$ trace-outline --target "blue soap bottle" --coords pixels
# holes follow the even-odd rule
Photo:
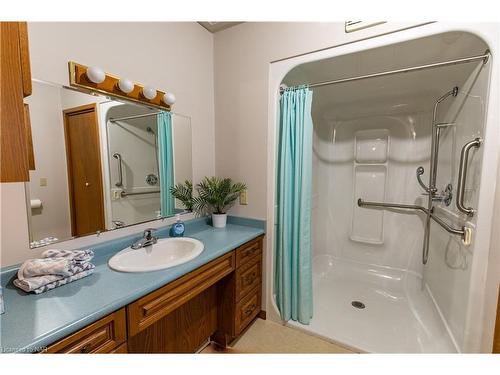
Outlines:
[[[176,214],[175,217],[176,217],[176,221],[172,226],[170,230],[170,236],[173,237],[181,237],[184,235],[185,229],[185,225],[183,221],[181,220],[180,215],[181,214]]]

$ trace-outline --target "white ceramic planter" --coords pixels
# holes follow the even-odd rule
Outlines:
[[[226,226],[227,218],[227,214],[212,214],[212,221],[213,227],[218,228],[223,228]]]

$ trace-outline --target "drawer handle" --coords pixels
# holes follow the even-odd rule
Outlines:
[[[80,353],[85,354],[90,352],[91,348],[91,344],[87,344],[85,345],[80,349]]]
[[[248,275],[244,278],[244,283],[245,285],[249,285],[253,283],[255,280],[257,276],[255,271]]]
[[[259,247],[254,246],[256,247],[249,248],[251,249],[246,249],[245,252],[244,256],[252,255],[258,248]]]
[[[254,302],[251,306],[244,311],[245,316],[248,316],[252,314],[252,313],[255,309],[256,308],[256,304]]]

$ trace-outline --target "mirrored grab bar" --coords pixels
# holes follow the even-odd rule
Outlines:
[[[160,193],[160,190],[149,191],[139,192],[127,192],[124,190],[123,189],[120,193],[120,196],[123,197],[136,195],[151,194],[156,193]]]
[[[123,182],[122,165],[122,159],[121,154],[117,153],[115,153],[112,155],[118,162],[118,180],[115,184],[115,186],[119,187],[123,186]]]
[[[421,211],[427,214],[428,210],[423,206],[403,204],[377,202],[363,201],[360,197],[357,202],[359,207],[373,207],[394,208],[416,210]],[[462,227],[461,229],[455,228],[451,226],[445,222],[431,211],[430,217],[448,232],[453,234],[460,235],[464,243],[467,239],[468,231],[470,231],[470,228]]]

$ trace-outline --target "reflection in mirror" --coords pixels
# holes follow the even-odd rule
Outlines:
[[[170,195],[170,187],[187,179],[192,181],[192,154],[190,117],[164,112],[154,108],[110,99],[104,96],[88,94],[40,81],[33,80],[33,94],[25,100],[29,104],[36,169],[30,172],[30,180],[26,185],[27,203],[31,246],[35,247],[66,239],[121,227],[172,215],[183,212],[183,206]]]

